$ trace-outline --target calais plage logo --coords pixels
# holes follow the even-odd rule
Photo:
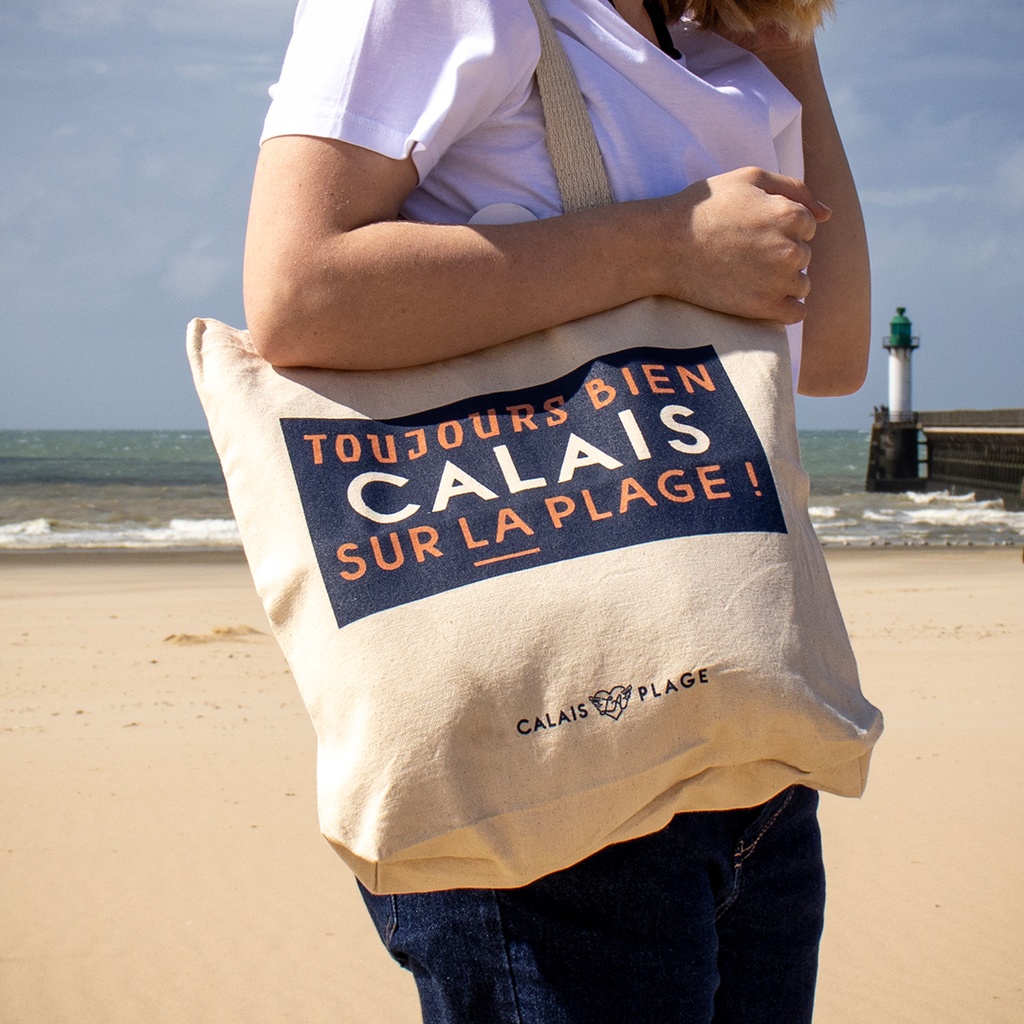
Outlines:
[[[601,690],[588,698],[601,716],[605,716],[618,720],[628,706],[632,692],[632,685],[625,687],[620,685],[614,687],[611,691]]]
[[[603,356],[543,385],[483,395],[387,420],[286,418],[281,425],[315,553],[339,628],[378,612],[508,573],[671,538],[739,532],[787,532],[766,454],[742,403],[712,346],[683,350],[635,348]],[[602,698],[602,716],[616,718],[626,709],[623,696],[610,690]]]
[[[633,706],[660,703],[661,698],[699,690],[712,682],[711,668],[698,667],[661,682],[653,681],[643,684],[616,685],[608,689],[599,690],[588,697],[589,703],[603,717],[616,721],[620,720],[633,699]],[[515,729],[521,736],[537,736],[550,734],[552,730],[584,722],[593,723],[600,719],[593,717],[586,700],[561,707],[551,708],[518,720]]]

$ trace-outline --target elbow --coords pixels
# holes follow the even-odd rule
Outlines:
[[[261,357],[273,365],[284,368],[316,365],[310,350],[310,338],[296,320],[300,319],[285,312],[279,315],[272,311],[260,311],[247,312],[247,327],[254,347]]]
[[[867,376],[871,337],[869,303],[863,302],[856,309],[830,310],[826,318],[817,315],[808,317],[804,324],[803,349],[797,390],[799,394],[811,397],[841,397],[856,393],[863,385]]]
[[[331,316],[327,315],[323,304],[315,299],[315,289],[306,286],[301,282],[290,282],[285,278],[277,278],[272,285],[255,286],[247,280],[244,300],[247,326],[254,347],[263,359],[275,366],[284,368],[315,367],[338,369],[355,369],[359,360],[353,357],[355,346],[345,329],[346,317],[338,314],[340,305],[336,300]]]
[[[246,318],[248,331],[254,348],[264,360],[276,366],[284,367],[301,365],[301,360],[296,360],[296,340],[287,323],[261,312],[250,311],[247,304]]]
[[[797,391],[800,395],[811,397],[840,397],[854,394],[862,387],[866,380],[868,365],[868,342],[858,338],[826,355],[812,351],[806,351],[801,362]]]
[[[852,367],[833,370],[829,372],[807,372],[802,365],[797,388],[799,394],[808,397],[841,397],[851,395],[860,390],[866,379],[866,362],[863,370]]]
[[[305,318],[301,300],[302,290],[279,265],[275,267],[254,266],[248,252],[244,267],[243,299],[247,329],[254,347],[261,357],[275,366],[302,366],[303,331],[300,325]]]

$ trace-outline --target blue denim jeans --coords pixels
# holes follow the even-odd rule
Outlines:
[[[425,1024],[805,1024],[811,1022],[818,949],[824,910],[824,876],[816,815],[817,792],[793,786],[759,807],[731,811],[682,813],[658,833],[606,848],[578,864],[515,890],[461,890],[393,896],[362,894],[379,933],[392,956],[415,975]]]

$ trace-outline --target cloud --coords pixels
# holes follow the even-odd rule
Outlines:
[[[263,35],[277,36],[290,30],[296,5],[295,0],[161,0],[148,6],[147,19],[154,29],[160,32],[184,35],[198,35],[211,34],[230,37],[245,37]]]
[[[839,31],[846,22],[856,22],[862,32],[867,26],[873,39],[888,41],[888,47],[909,51],[935,47],[936,40],[944,41],[951,48],[963,50],[966,46],[989,47],[1024,29],[1024,10],[1018,0],[915,0],[901,0],[897,5],[890,0],[858,0],[839,5]]]
[[[966,186],[958,185],[932,185],[922,186],[893,187],[888,189],[872,188],[862,189],[860,193],[863,203],[886,207],[903,207],[918,206],[953,200],[962,200],[968,197],[970,193]]]
[[[1013,211],[1024,211],[1024,141],[1019,141],[998,159],[995,176],[996,182],[996,192],[1000,199]]]
[[[283,53],[273,49],[254,52],[247,50],[243,52],[224,50],[214,52],[189,48],[176,52],[173,61],[168,64],[168,71],[178,78],[202,88],[221,88],[226,84],[243,93],[250,94],[256,90],[262,98],[267,99],[267,86],[275,80],[279,70]]]
[[[185,302],[197,302],[210,298],[238,275],[238,257],[237,246],[225,247],[223,239],[213,236],[205,236],[191,241],[185,251],[174,253],[159,280],[160,287],[172,297]]]
[[[1017,84],[1024,75],[1024,59],[1014,56],[1009,58],[989,55],[955,55],[951,60],[951,52],[941,52],[911,56],[890,66],[884,74],[888,81],[917,82],[939,82],[948,81],[962,86],[965,82],[975,81],[996,83],[1003,81]]]
[[[969,227],[962,222],[968,214],[979,226],[998,235],[1020,227],[1019,218],[1024,190],[1024,127],[1019,118],[1011,120],[981,94],[972,98],[967,109],[952,111],[881,106],[881,101],[857,99],[863,111],[856,113],[855,130],[847,136],[848,148],[865,208],[930,207],[937,222]]]
[[[830,98],[836,120],[847,146],[861,139],[868,143],[886,130],[886,119],[881,112],[869,104],[868,99],[859,89],[851,85],[839,85],[830,89]]]
[[[188,37],[247,38],[270,35],[277,37],[290,26],[296,0],[152,0],[143,4],[135,0],[41,0],[35,7],[38,25],[46,31],[74,35],[104,32],[118,28],[145,26],[156,33]]]
[[[45,30],[71,34],[109,30],[127,25],[132,19],[133,4],[128,0],[43,0],[37,6],[38,24]]]

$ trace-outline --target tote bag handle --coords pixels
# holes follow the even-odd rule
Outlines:
[[[569,213],[615,202],[585,102],[573,71],[542,0],[529,0],[539,28],[541,51],[536,76],[544,116],[547,148],[553,165],[562,201],[563,212]]]

